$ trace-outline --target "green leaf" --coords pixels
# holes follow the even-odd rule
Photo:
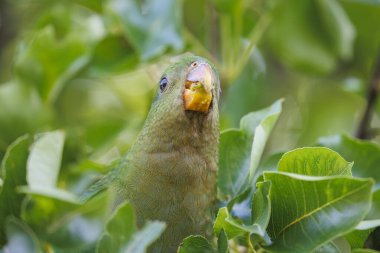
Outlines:
[[[190,236],[186,238],[185,238],[178,250],[178,253],[201,253],[199,252],[206,253],[214,253],[215,251],[211,244],[209,243],[207,239],[201,236]]]
[[[148,222],[141,230],[135,233],[134,233],[133,237],[130,242],[127,243],[125,249],[121,251],[124,253],[145,253],[149,245],[150,245],[159,238],[159,237],[165,229],[167,225],[163,222],[157,221],[151,221],[153,222]]]
[[[279,116],[282,110],[283,98],[275,102],[268,108],[262,110],[258,113],[262,114],[263,118],[260,123],[257,127],[255,127],[253,142],[251,152],[250,164],[249,169],[249,183],[251,186],[255,172],[259,165],[266,144],[273,128],[276,123]]]
[[[217,247],[218,245],[218,253],[228,253],[228,239],[226,234],[223,228],[219,234],[218,239],[217,243],[218,241]]]
[[[246,225],[236,219],[231,215],[226,207],[222,207],[224,208],[220,208],[216,219],[214,225],[214,234],[219,235],[223,229],[226,234],[228,239],[232,239],[239,236],[244,237],[248,235],[254,235],[261,239],[266,240],[266,235],[265,230],[257,224]]]
[[[370,230],[355,230],[349,233],[344,236],[349,243],[351,247],[351,249],[354,249],[363,248],[365,243],[368,238],[368,236],[372,233],[373,229],[368,229]]]
[[[55,131],[53,132],[49,132],[36,137],[37,139],[31,148],[30,154],[28,158],[27,167],[27,179],[28,185],[31,189],[44,187],[49,188],[55,188],[57,181],[59,172],[61,165],[62,155],[65,137],[65,133],[62,131]]]
[[[268,41],[267,42],[271,50],[285,66],[289,66],[304,73],[321,74],[326,74],[334,70],[337,64],[337,59],[331,52],[331,45],[325,41],[326,34],[322,31],[323,27],[316,14],[316,10],[315,1],[309,0],[297,0],[293,1],[279,1],[272,14],[273,20],[267,34]]]
[[[61,165],[62,155],[65,137],[65,133],[61,130],[56,131],[45,133],[38,136],[36,141],[33,144],[31,148],[27,163],[27,173],[26,177],[28,185],[29,186],[19,187],[18,190],[24,193],[40,195],[54,198],[73,203],[79,203],[77,197],[71,193],[61,189],[56,188],[57,181]]]
[[[323,245],[317,249],[312,252],[314,253],[347,253],[351,252],[350,244],[349,244],[344,238],[340,237],[336,239]]]
[[[259,111],[250,113],[243,117],[241,121],[241,125],[240,129],[232,129],[222,132],[220,139],[219,163],[218,186],[222,193],[232,198],[246,191],[251,184],[254,178],[255,172],[259,164],[267,141],[281,111],[283,99],[278,100],[269,107]]]
[[[331,42],[332,42],[333,48],[337,56],[345,60],[349,59],[353,53],[354,41],[356,33],[355,28],[339,2],[335,0],[317,0],[316,3],[323,23],[328,36]]]
[[[372,200],[372,204],[370,212],[367,214],[366,219],[380,219],[380,189],[374,192],[373,191]]]
[[[267,250],[279,252],[308,252],[318,247],[334,238],[351,230],[364,218],[370,207],[371,195],[371,189],[373,182],[369,179],[357,179],[344,176],[318,177],[306,176],[281,172],[266,172],[264,175],[265,181],[272,181],[271,196],[272,214],[269,226],[269,233],[273,241],[273,245],[269,246]]]
[[[378,227],[380,227],[380,219],[375,219],[377,220],[365,220],[360,222],[356,227],[356,229],[361,230],[366,230]]]
[[[270,190],[271,186],[271,182],[267,181],[265,182],[259,182],[256,186],[257,188],[254,194],[252,204],[252,216],[251,214],[252,219],[252,223],[260,225],[261,228],[265,230],[267,227],[270,219],[271,213]]]
[[[184,44],[181,37],[180,30],[182,17],[181,13],[182,1],[170,0],[166,0],[158,1],[150,0],[142,2],[135,0],[126,1],[118,0],[108,0],[106,3],[106,9],[109,15],[118,21],[126,38],[129,41],[139,54],[142,60],[147,60],[162,54],[168,47],[178,51],[183,48]]]
[[[219,209],[216,219],[214,223],[214,228],[213,226],[214,233],[217,237],[221,232],[223,230],[224,230],[226,234],[228,239],[231,239],[243,234],[245,233],[240,228],[233,225],[227,222],[226,220],[230,215],[228,210],[227,207],[224,207]]]
[[[355,249],[350,252],[352,253],[378,253],[380,252],[376,250],[366,249]]]
[[[24,84],[34,86],[43,100],[52,102],[56,99],[66,83],[76,75],[86,66],[90,59],[88,45],[78,36],[74,34],[61,41],[57,40],[54,28],[50,25],[37,32],[34,38],[25,49],[21,51],[17,58],[15,68],[18,79]]]
[[[21,207],[24,196],[15,191],[17,187],[26,183],[26,166],[29,149],[31,142],[31,138],[28,136],[22,136],[13,142],[8,148],[1,164],[1,170],[4,182],[0,194],[0,246],[6,242],[6,238],[4,229],[5,227],[6,218],[10,216],[20,217],[21,213]]]
[[[26,224],[19,220],[13,217],[9,217],[6,222],[5,228],[8,239],[8,243],[5,247],[5,252],[18,252],[29,253],[42,252],[39,243],[37,236],[34,233]]]
[[[252,143],[252,139],[247,134],[240,130],[231,129],[221,133],[220,140],[219,162],[218,187],[223,193],[231,198],[242,192],[248,183],[249,166],[250,152]]]
[[[352,171],[352,173],[354,176],[366,178],[370,177],[374,178],[376,182],[375,189],[380,189],[380,174],[376,170],[380,163],[380,147],[377,145],[369,141],[355,139],[346,135],[339,135],[320,139],[319,143],[332,149],[339,153],[342,157],[348,160],[354,161],[354,165]]]
[[[351,169],[353,164],[346,161],[336,152],[327,148],[321,147],[314,147],[310,148],[301,148],[290,151],[284,154],[280,160],[278,166],[278,171],[293,173],[311,176],[325,176],[342,175],[351,176]]]
[[[106,231],[101,238],[98,244],[97,251],[98,253],[117,252],[135,253],[145,252],[147,247],[159,237],[164,230],[166,226],[163,222],[153,221],[146,224],[141,230],[137,230],[134,210],[131,204],[126,202],[117,208],[113,215],[109,219],[106,225]]]

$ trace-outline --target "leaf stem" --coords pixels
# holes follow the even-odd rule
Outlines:
[[[233,78],[239,75],[247,63],[249,59],[249,58],[258,42],[268,27],[272,19],[270,13],[270,11],[268,11],[260,17],[260,18],[255,26],[252,30],[249,37],[249,43],[247,47],[245,48],[237,65],[234,72],[233,73]]]
[[[250,235],[251,234],[247,233],[247,243],[249,247],[249,251],[254,252],[252,253],[256,253],[256,249],[255,251],[253,244],[252,246],[252,243],[250,239]]]

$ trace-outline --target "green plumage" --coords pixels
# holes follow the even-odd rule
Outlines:
[[[104,184],[100,183],[92,190],[97,191],[102,185],[109,184],[116,196],[116,202],[119,203],[124,200],[129,200],[134,206],[138,220],[138,226],[142,226],[146,220],[160,220],[167,222],[167,228],[158,241],[150,247],[150,252],[161,252],[165,253],[176,252],[179,245],[184,238],[192,234],[211,236],[212,214],[215,197],[219,139],[219,119],[218,104],[220,89],[219,80],[213,67],[213,99],[208,112],[186,111],[183,104],[183,96],[184,86],[192,63],[209,64],[205,59],[194,56],[187,56],[171,66],[162,75],[167,78],[168,83],[163,91],[158,91],[157,99],[153,103],[143,128],[127,155],[119,164],[118,168],[103,179]]]

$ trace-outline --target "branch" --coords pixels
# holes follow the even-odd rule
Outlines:
[[[379,49],[379,53],[375,63],[375,67],[373,75],[368,89],[367,98],[367,105],[364,113],[356,133],[356,137],[360,139],[369,139],[372,137],[372,133],[370,127],[371,120],[374,112],[377,99],[379,94],[380,86],[380,51]]]

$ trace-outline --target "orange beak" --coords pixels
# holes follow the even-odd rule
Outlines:
[[[187,77],[185,85],[185,89],[183,94],[183,98],[185,110],[197,111],[202,112],[208,112],[212,100],[213,94],[212,96],[213,84],[213,72],[211,68],[207,63],[203,63],[191,71]]]

